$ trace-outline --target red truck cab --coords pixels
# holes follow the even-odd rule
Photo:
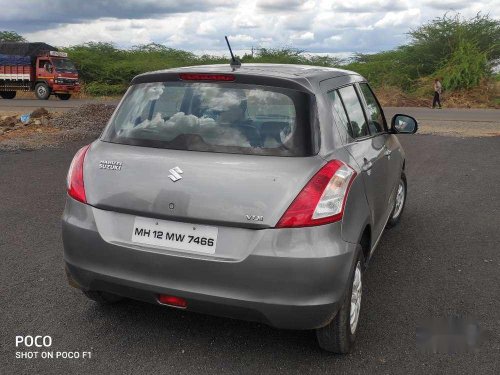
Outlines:
[[[68,59],[66,52],[50,51],[42,56],[37,56],[36,63],[35,81],[37,82],[35,86],[35,94],[40,99],[46,99],[52,94],[62,100],[66,100],[70,98],[72,94],[80,91],[80,87],[78,73],[75,66],[72,61]]]
[[[68,59],[67,53],[58,51],[53,47],[44,43],[33,43],[1,42],[0,47],[0,97],[4,99],[13,99],[18,91],[34,91],[38,99],[47,100],[52,94],[62,100],[68,100],[72,94],[80,91],[80,87],[78,71],[72,61]]]

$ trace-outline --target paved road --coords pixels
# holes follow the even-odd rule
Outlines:
[[[348,356],[335,356],[318,350],[313,332],[275,330],[264,325],[201,315],[130,301],[110,307],[98,307],[66,284],[61,255],[60,217],[64,204],[64,181],[68,165],[79,144],[73,144],[64,149],[0,154],[0,370],[1,374],[59,374],[66,373],[99,374],[103,373],[260,374],[274,373],[299,374],[500,374],[500,254],[499,250],[500,236],[500,137],[464,139],[422,135],[400,137],[407,151],[409,199],[401,224],[384,234],[366,276],[362,312],[357,344],[354,353]],[[424,317],[459,315],[475,318],[488,334],[477,352],[457,355],[417,353],[415,342],[415,328]],[[73,350],[92,351],[92,358],[84,360],[39,360],[15,359],[15,335],[52,335],[54,351]]]
[[[415,117],[419,121],[453,121],[476,122],[500,122],[500,110],[496,109],[464,109],[450,108],[436,109],[420,107],[385,107],[384,109],[388,122],[392,116],[397,113],[404,113]]]
[[[420,121],[426,120],[439,121],[457,121],[480,122],[499,122],[500,114],[500,110],[490,109],[438,109],[410,107],[385,107],[386,117],[390,120],[395,113],[403,113],[411,115],[415,117]],[[11,100],[0,100],[0,111],[30,111],[42,106],[51,111],[63,112],[87,103],[99,103],[103,101],[99,99],[71,99],[67,101],[62,101],[56,98],[52,97],[47,101],[43,101],[35,99],[25,99],[23,98]],[[117,104],[119,100],[116,99],[112,100],[106,100],[105,102],[111,104]]]

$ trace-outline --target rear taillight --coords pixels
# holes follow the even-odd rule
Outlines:
[[[276,228],[288,228],[320,225],[337,221],[342,219],[346,199],[351,184],[357,174],[354,170],[343,162],[335,160],[329,162],[316,173],[295,199],[279,221]]]
[[[84,184],[83,168],[84,164],[85,157],[90,145],[88,145],[81,148],[75,155],[69,169],[67,179],[67,189],[68,195],[75,199],[81,202],[86,203],[86,198]]]
[[[181,80],[185,80],[208,81],[233,81],[235,80],[235,76],[231,74],[212,74],[192,73],[180,73],[179,76]]]

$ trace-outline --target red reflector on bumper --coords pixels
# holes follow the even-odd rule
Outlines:
[[[175,307],[182,308],[186,308],[187,306],[187,301],[182,298],[174,296],[163,295],[159,295],[158,300],[161,304],[163,304]]]

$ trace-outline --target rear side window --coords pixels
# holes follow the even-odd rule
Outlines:
[[[349,122],[345,109],[340,97],[339,93],[335,90],[328,92],[328,96],[330,100],[332,112],[334,120],[338,125],[342,126],[346,129],[348,134],[352,137],[354,137]]]
[[[367,114],[370,132],[373,134],[380,133],[385,131],[384,120],[383,116],[382,111],[372,91],[369,86],[365,82],[360,84],[361,91],[365,99],[367,107]]]
[[[365,116],[358,96],[353,86],[349,86],[339,89],[339,91],[349,118],[350,125],[352,130],[353,137],[356,138],[366,136],[368,135],[368,128]]]
[[[108,126],[103,139],[110,142],[161,148],[198,151],[287,156],[311,156],[310,114],[309,110],[311,97],[307,94],[292,90],[270,87],[223,83],[161,82],[159,83],[145,83],[132,86]]]

